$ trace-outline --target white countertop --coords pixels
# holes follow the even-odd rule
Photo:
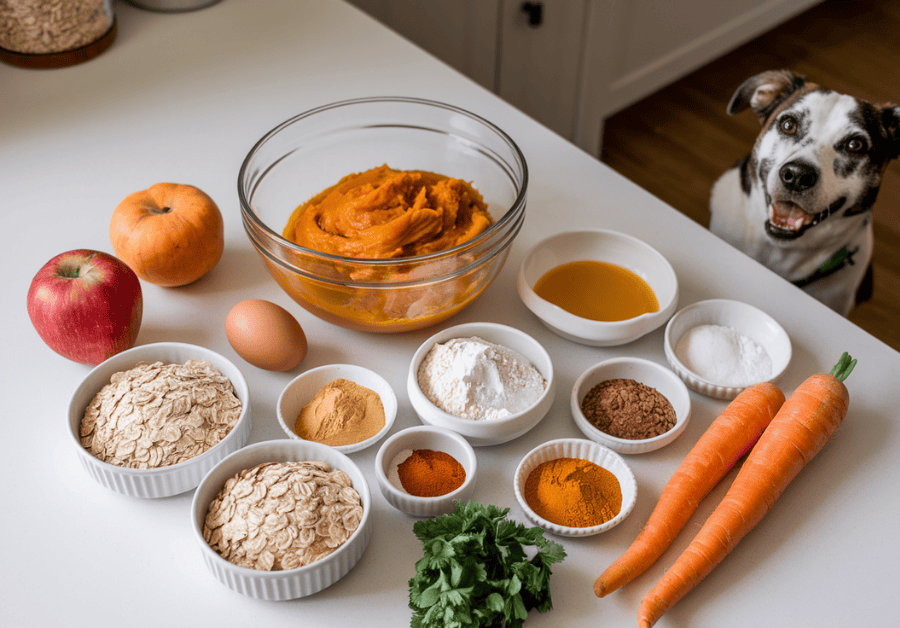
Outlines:
[[[0,449],[3,557],[0,605],[6,626],[262,626],[397,627],[409,624],[407,585],[422,547],[412,533],[413,519],[391,509],[376,487],[373,464],[377,447],[351,456],[370,477],[376,519],[371,543],[359,564],[339,583],[309,598],[280,603],[259,602],[226,589],[207,571],[188,525],[191,493],[163,500],[132,500],[101,487],[81,468],[65,430],[67,399],[90,368],[63,359],[44,345],[28,320],[24,299],[33,274],[55,254],[78,247],[111,251],[107,229],[113,208],[128,194],[163,180],[194,184],[213,196],[225,215],[226,249],[222,261],[207,277],[183,289],[165,289],[144,283],[144,319],[138,342],[179,341],[204,345],[240,364],[249,382],[254,419],[252,443],[282,437],[273,408],[283,385],[304,368],[349,361],[378,370],[396,389],[401,409],[393,431],[419,424],[405,392],[405,372],[414,349],[436,329],[393,336],[350,332],[316,319],[291,301],[270,278],[242,229],[236,193],[237,168],[255,141],[281,121],[318,105],[353,97],[401,94],[441,100],[470,110],[499,124],[522,147],[530,170],[527,217],[500,276],[475,304],[444,325],[483,320],[512,324],[540,339],[552,357],[560,379],[557,398],[547,417],[532,431],[509,444],[477,449],[481,479],[473,499],[511,508],[510,516],[526,523],[513,495],[512,473],[522,456],[539,443],[558,437],[581,437],[567,409],[570,389],[583,369],[605,358],[631,354],[664,363],[661,329],[628,346],[600,349],[577,345],[552,334],[529,313],[516,296],[514,276],[524,251],[548,233],[585,227],[610,228],[640,237],[668,257],[680,278],[682,306],[705,298],[734,298],[759,306],[781,322],[793,340],[794,359],[780,383],[787,394],[811,373],[829,369],[846,349],[860,362],[848,381],[851,409],[839,433],[791,485],[767,517],[705,582],[667,613],[658,626],[818,626],[887,625],[896,621],[896,567],[900,562],[900,429],[898,425],[900,354],[806,296],[589,156],[346,4],[319,0],[225,0],[199,12],[165,15],[117,4],[119,37],[110,50],[82,66],[41,71],[0,66],[0,207],[6,217],[2,258],[9,280],[4,284],[2,380],[7,406]],[[592,593],[593,580],[636,536],[670,474],[725,404],[693,393],[693,417],[685,434],[665,450],[626,457],[638,480],[638,504],[626,522],[599,537],[561,541],[569,555],[551,577],[554,610],[529,615],[526,626],[634,626],[638,603],[723,495],[734,473],[711,495],[660,562],[623,590],[601,600]],[[231,306],[246,298],[265,298],[291,309],[306,330],[311,351],[294,372],[277,374],[250,367],[234,354],[224,335],[224,318]]]

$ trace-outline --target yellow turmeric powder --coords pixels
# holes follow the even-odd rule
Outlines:
[[[561,526],[582,528],[599,525],[615,517],[621,510],[622,494],[619,482],[613,473],[588,460],[572,458],[560,458],[542,463],[529,474],[525,484],[525,498],[529,506],[542,518]]]

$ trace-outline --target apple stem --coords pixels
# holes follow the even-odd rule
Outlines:
[[[157,215],[170,213],[173,209],[170,207],[166,206],[158,209],[155,208],[151,209],[151,213]]]

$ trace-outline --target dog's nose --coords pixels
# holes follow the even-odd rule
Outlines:
[[[814,167],[806,163],[797,161],[787,163],[782,166],[779,172],[780,178],[784,186],[791,191],[800,192],[810,189],[815,185],[818,179],[818,172]]]

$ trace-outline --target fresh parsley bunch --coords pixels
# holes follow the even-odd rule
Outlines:
[[[530,608],[543,612],[552,608],[549,586],[550,565],[563,560],[566,555],[562,546],[545,538],[541,528],[528,528],[505,518],[509,510],[473,502],[457,502],[453,512],[415,523],[413,530],[424,546],[424,556],[416,564],[416,574],[409,582],[409,605],[414,611],[411,628],[483,628],[488,627],[521,628]],[[526,545],[538,548],[533,558],[527,560]]]

